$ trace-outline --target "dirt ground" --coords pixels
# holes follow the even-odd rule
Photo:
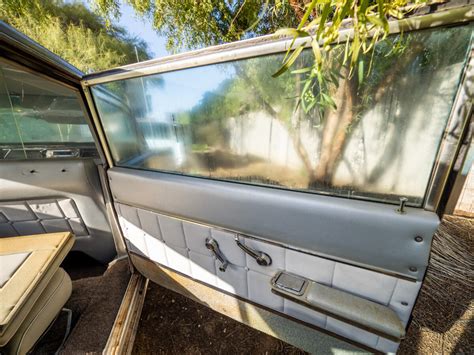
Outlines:
[[[238,354],[242,353],[255,354],[273,354],[277,353],[292,354],[305,354],[304,352],[273,337],[267,335],[220,314],[204,306],[181,295],[150,282],[134,345],[133,354]]]
[[[446,217],[433,241],[433,252],[425,281],[413,313],[413,319],[408,330],[407,337],[400,346],[399,354],[474,354],[472,260],[474,225],[474,220],[457,217]],[[277,339],[255,330],[207,308],[180,295],[154,284],[150,283],[133,351],[134,354],[239,354],[243,353],[270,354],[282,353],[287,354],[305,354],[302,351]]]

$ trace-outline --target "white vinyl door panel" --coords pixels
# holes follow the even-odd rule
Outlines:
[[[269,267],[260,266],[236,245],[235,240],[236,234],[213,226],[200,224],[123,204],[116,203],[120,222],[130,250],[166,267],[229,293],[239,296],[287,315],[312,324],[383,352],[397,351],[398,343],[355,326],[323,314],[279,296],[271,292],[271,280],[277,271],[284,270],[389,307],[395,312],[402,322],[406,325],[421,285],[421,281],[411,281],[345,264],[240,235],[239,240],[248,246],[264,252],[271,256],[273,262]],[[225,273],[219,270],[220,263],[205,246],[205,241],[210,235],[218,241],[220,249],[230,263]],[[145,224],[147,230],[142,229]]]

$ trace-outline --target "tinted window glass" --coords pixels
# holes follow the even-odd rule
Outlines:
[[[26,158],[41,157],[41,148],[45,158],[47,148],[81,144],[94,147],[93,137],[85,120],[83,111],[80,105],[77,92],[73,90],[19,68],[0,61],[0,145],[2,149],[2,158]],[[67,152],[63,150],[62,154],[68,156]]]
[[[120,166],[156,170],[291,189],[396,202],[402,196],[408,197],[412,204],[421,205],[457,89],[468,51],[472,26],[428,30],[390,37],[377,45],[374,52],[362,57],[356,74],[349,79],[338,49],[333,51],[332,68],[338,82],[331,95],[338,107],[335,111],[318,104],[305,110],[297,102],[306,79],[304,74],[289,72],[275,79],[271,77],[282,63],[283,53],[175,71],[101,85],[92,89],[112,92],[129,107],[128,120],[133,123],[138,152],[124,156],[114,156],[116,164]],[[114,121],[105,107],[97,100],[97,105],[113,149],[118,139],[110,126]],[[304,68],[312,62],[311,52],[306,50],[293,69]]]

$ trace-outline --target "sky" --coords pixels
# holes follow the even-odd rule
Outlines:
[[[233,72],[226,71],[214,66],[208,66],[199,68],[189,69],[185,72],[181,71],[162,75],[163,85],[158,88],[154,88],[148,87],[148,94],[152,95],[153,108],[160,120],[166,119],[173,113],[189,110],[199,102],[204,94],[217,88],[221,82],[233,74]],[[131,36],[135,36],[143,40],[147,43],[153,58],[159,58],[170,54],[166,49],[166,39],[158,34],[153,30],[150,19],[138,18],[130,5],[122,2],[120,8],[121,15],[119,19],[115,20],[115,24],[124,27]]]
[[[126,3],[122,3],[120,8],[121,15],[119,21],[116,21],[117,24],[125,28],[131,36],[135,36],[143,40],[147,43],[149,48],[152,53],[153,58],[161,57],[171,54],[166,49],[166,39],[157,34],[153,29],[149,19],[141,19],[136,16],[132,7]]]

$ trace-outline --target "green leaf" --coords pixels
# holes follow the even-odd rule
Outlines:
[[[295,38],[307,37],[311,35],[308,32],[291,28],[282,28],[284,29],[280,29],[275,32],[275,35],[280,36],[291,36]]]
[[[317,3],[317,0],[312,0],[312,2],[310,3],[297,28],[299,31],[304,26],[312,12]]]
[[[316,38],[313,38],[312,42],[311,40],[311,44],[316,62],[319,65],[317,66],[321,66],[323,60],[322,59],[322,55],[318,41]]]
[[[276,73],[273,74],[272,77],[277,77],[281,75],[287,71],[296,60],[301,53],[304,48],[304,44],[303,44],[293,51],[293,52],[283,64]]]
[[[302,91],[302,95],[303,95],[308,91],[312,84],[312,81],[313,80],[310,79],[306,80],[306,81]]]
[[[369,22],[370,22],[376,26],[383,28],[384,27],[384,23],[383,22],[379,17],[375,16],[368,16],[367,18]]]
[[[315,36],[319,39],[323,31],[330,12],[331,8],[330,2],[327,2],[323,8],[323,10],[321,14],[321,18],[317,32],[317,36]]]
[[[311,71],[313,69],[310,67],[306,67],[308,68],[297,69],[290,72],[293,74],[301,74],[306,73]]]
[[[358,70],[358,81],[360,85],[363,81],[364,75],[364,61],[362,60],[359,61]]]

